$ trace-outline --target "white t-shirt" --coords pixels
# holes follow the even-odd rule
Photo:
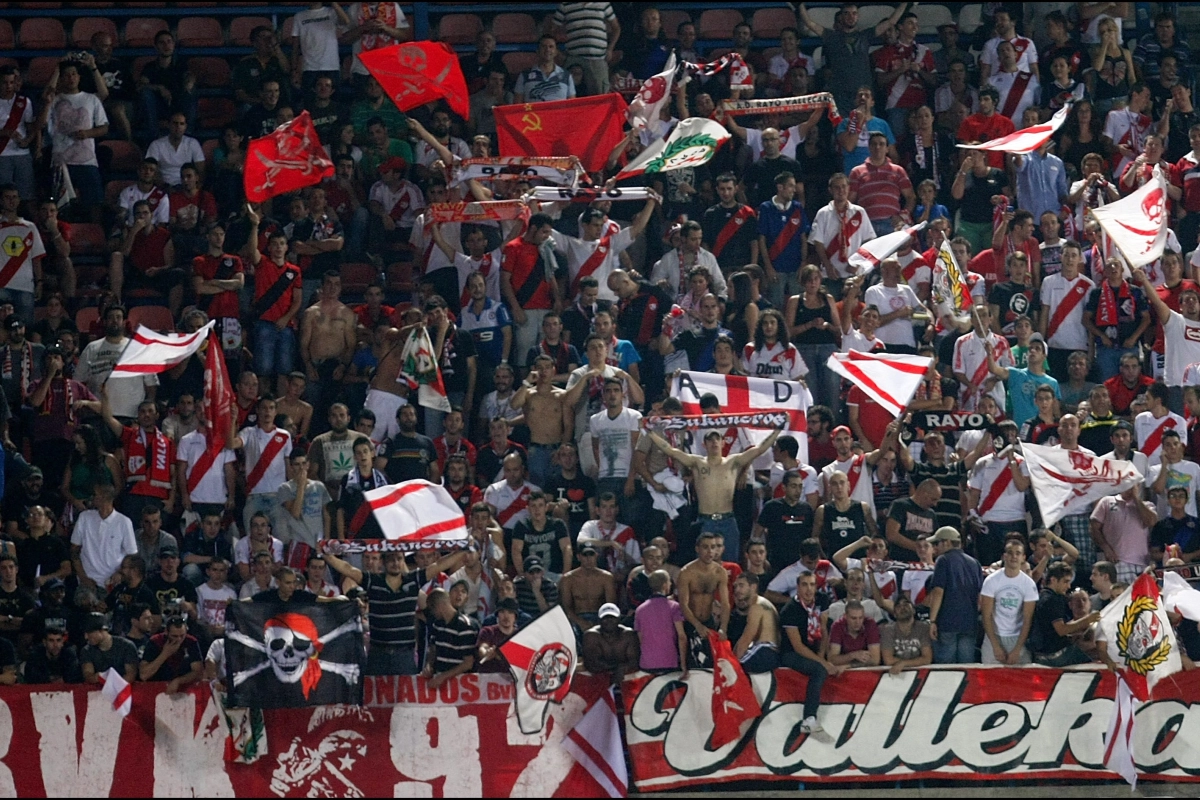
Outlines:
[[[1191,516],[1197,516],[1196,494],[1200,489],[1200,465],[1186,459],[1169,466],[1165,489],[1161,494],[1155,493],[1156,510],[1161,520],[1170,514],[1167,495],[1167,490],[1176,486],[1185,486],[1188,490],[1187,504],[1184,511]],[[1157,481],[1164,466],[1161,462],[1150,467],[1146,473],[1145,484],[1148,489]]]
[[[0,265],[7,265],[11,260],[21,259],[20,265],[4,284],[0,284],[0,288],[33,293],[35,289],[33,262],[45,255],[44,244],[36,225],[22,218],[10,222],[0,222]]]
[[[990,375],[986,369],[986,352],[983,339],[972,332],[956,340],[954,347],[953,372],[966,375],[972,382],[981,377],[980,384]],[[996,362],[1002,366],[1010,367],[1015,366],[1007,339],[990,331],[987,337],[994,350]],[[996,400],[998,407],[1004,408],[1006,398],[1004,381],[996,381],[989,394]],[[975,390],[962,406],[963,410],[972,411],[976,409],[981,394]],[[960,391],[965,396],[967,390],[964,386]]]
[[[1041,89],[1035,66],[1025,83],[1024,91],[1011,112],[1008,116],[1019,129],[1022,123],[1024,111],[1028,108],[1037,104]],[[996,106],[999,112],[1008,107],[1010,92],[1019,89],[1016,85],[1019,77],[1024,81],[1023,70],[1011,73],[995,72],[989,78],[989,83],[999,91],[1000,99]]]
[[[629,408],[624,408],[615,418],[611,418],[607,409],[591,416],[588,426],[594,442],[598,442],[599,450],[598,478],[624,478],[629,477],[633,452],[633,438],[630,434],[639,431],[642,413]]]
[[[280,433],[287,439],[274,455],[271,462],[256,485],[246,489],[251,494],[275,494],[280,486],[287,480],[286,469],[286,460],[292,449],[291,435],[285,430],[278,428],[270,432],[264,431],[261,427],[255,426],[242,429],[239,436],[244,444],[245,462],[247,476],[254,472],[260,456],[274,437]]]
[[[76,522],[71,538],[72,545],[81,547],[80,559],[85,575],[102,587],[121,566],[123,558],[127,555],[137,555],[138,549],[131,521],[124,515],[114,510],[106,518],[102,518],[97,510],[91,509],[81,513]]]
[[[418,265],[425,263],[424,275],[439,269],[451,266],[451,262],[433,239],[427,214],[424,212],[416,217],[410,236],[409,243],[415,248]],[[441,230],[444,240],[457,252],[462,252],[461,235],[461,223],[457,222],[442,223]]]
[[[422,192],[416,185],[406,180],[393,192],[383,180],[379,180],[370,189],[368,200],[378,202],[382,206],[401,228],[410,228],[414,226],[418,214],[426,205]]]
[[[800,124],[780,131],[781,147],[780,154],[795,160],[797,148],[806,140],[800,131]],[[762,142],[762,131],[756,128],[745,128],[746,143],[751,149],[753,162],[761,159],[763,151]]]
[[[129,340],[125,338],[114,344],[102,338],[88,344],[82,351],[75,373],[75,380],[85,384],[98,397],[102,386],[106,388],[113,416],[130,419],[136,417],[138,405],[146,398],[146,387],[157,386],[159,382],[156,373],[137,376],[108,378]]]
[[[1050,335],[1047,344],[1052,348],[1076,351],[1088,349],[1088,335],[1083,323],[1083,314],[1088,293],[1095,286],[1090,279],[1080,273],[1073,281],[1067,279],[1059,273],[1043,278],[1040,294],[1041,302],[1047,310],[1047,320],[1053,320],[1058,308],[1077,286],[1082,282],[1086,289],[1073,308]]]
[[[337,35],[338,18],[331,6],[316,9],[305,9],[294,16],[292,22],[292,37],[299,40],[303,62],[303,71],[310,72],[340,71]]]
[[[1200,322],[1189,322],[1180,312],[1172,311],[1170,317],[1163,326],[1165,353],[1165,381],[1168,386],[1183,386],[1184,373],[1188,365],[1200,361]]]
[[[125,211],[126,225],[131,227],[134,223],[133,208],[138,201],[145,200],[151,205],[152,219],[157,225],[166,226],[170,223],[170,205],[168,193],[156,185],[148,191],[143,191],[135,183],[122,189],[118,197],[118,206]]]
[[[920,309],[921,302],[911,287],[906,283],[890,288],[880,283],[868,288],[864,295],[864,302],[868,305],[875,305],[883,315],[905,308]],[[876,337],[887,344],[915,347],[916,343],[913,330],[913,321],[909,318],[899,318],[882,325],[877,329]]]
[[[861,601],[866,617],[873,619],[875,622],[881,624],[887,621],[888,618],[886,614],[876,603],[873,599],[867,598],[863,598]],[[846,601],[840,600],[831,604],[826,613],[830,625],[845,616]]]
[[[981,517],[986,522],[1012,522],[1023,520],[1025,516],[1025,494],[1017,489],[1015,480],[1010,477],[1002,493]],[[981,506],[988,497],[993,487],[1003,474],[1010,470],[1008,456],[997,459],[993,453],[979,459],[971,473],[967,486],[979,491],[979,502]],[[1021,474],[1027,477],[1029,473],[1026,465],[1022,459],[1019,463]]]
[[[497,520],[504,529],[511,531],[516,525],[529,519],[526,496],[539,487],[527,481],[517,488],[511,487],[506,480],[501,480],[488,486],[484,492],[484,501],[494,508]],[[519,508],[513,507],[515,503],[519,504]],[[513,513],[507,513],[511,507]]]
[[[1182,440],[1186,443],[1187,439],[1187,424],[1184,418],[1170,411],[1163,417],[1157,418],[1149,411],[1143,411],[1136,415],[1133,422],[1138,451],[1144,453],[1148,460],[1148,466],[1153,467],[1161,461],[1161,432],[1168,430],[1173,430],[1179,433]]]
[[[207,473],[202,477],[194,490],[189,493],[192,503],[224,504],[229,497],[225,480],[225,464],[236,461],[236,453],[226,447],[216,457]],[[177,446],[177,462],[186,465],[186,475],[190,477],[193,470],[207,449],[206,437],[202,431],[195,431],[182,437]]]
[[[210,626],[224,626],[226,621],[227,601],[237,601],[237,593],[229,586],[225,585],[218,589],[211,588],[207,582],[196,587],[198,616],[201,622]]]
[[[1108,112],[1105,119],[1103,135],[1109,137],[1115,145],[1126,145],[1136,153],[1141,153],[1144,147],[1145,137],[1150,131],[1153,121],[1148,115],[1134,112],[1127,108],[1120,108]],[[1127,156],[1123,156],[1113,171],[1113,176],[1120,176],[1133,159]]]
[[[801,562],[797,561],[781,570],[771,581],[766,589],[791,597],[795,597],[797,580],[800,575],[813,572]],[[826,562],[829,566],[823,580],[839,580],[843,578],[842,574],[832,562]],[[818,584],[822,579],[818,574]]]
[[[618,298],[608,286],[608,278],[612,271],[619,266],[617,256],[633,244],[634,239],[630,228],[624,228],[609,238],[607,248],[599,265],[591,274],[599,283],[599,298],[614,304]],[[588,241],[575,237],[560,234],[553,237],[555,250],[567,257],[569,289],[580,275],[583,264],[597,252],[603,239]],[[576,292],[568,291],[569,295],[574,296]]]
[[[806,498],[813,494],[820,496],[822,492],[821,475],[815,468],[809,465],[799,464],[796,469],[803,476],[802,487],[802,496]],[[788,471],[778,462],[773,462],[770,467],[769,486],[772,490],[772,498],[783,497],[783,490],[778,488],[782,483],[784,474]]]
[[[994,600],[993,620],[998,637],[1015,637],[1020,635],[1024,624],[1024,604],[1028,602],[1037,602],[1039,595],[1038,587],[1031,577],[1023,572],[1011,578],[1002,570],[990,574],[984,581],[980,592],[981,596],[990,597]]]
[[[437,151],[425,141],[417,142],[414,154],[417,163],[425,167],[431,167],[440,157]],[[445,146],[456,158],[464,160],[471,158],[470,148],[463,140],[452,136]]]
[[[605,531],[599,520],[589,520],[582,525],[576,541],[609,541],[619,543],[619,547],[612,548],[608,547],[596,548],[604,567],[619,574],[628,573],[633,567],[642,563],[640,544],[632,528],[616,521],[611,529]]]
[[[55,158],[71,166],[99,166],[96,155],[96,138],[86,138],[78,141],[71,136],[75,132],[103,126],[109,123],[102,103],[95,94],[80,91],[74,94],[61,94],[56,96],[52,104],[49,119],[49,127],[52,138],[52,147]]]
[[[205,157],[200,143],[193,137],[183,136],[178,147],[172,145],[168,137],[164,136],[152,141],[145,156],[157,158],[160,177],[167,186],[175,186],[181,183],[181,167],[187,163],[201,164],[205,162]]]
[[[394,28],[403,29],[410,27],[399,3],[391,2],[356,2],[347,11],[352,26],[359,25],[361,20],[375,16],[379,16],[377,9],[382,6],[391,6],[395,17]],[[352,52],[354,56],[351,72],[356,75],[369,75],[366,68],[356,56],[364,50],[370,50],[377,49],[397,43],[395,39],[383,33],[371,34],[364,33],[359,38],[355,39],[352,45]],[[364,10],[377,13],[363,15]]]
[[[850,332],[844,335],[842,341],[842,346],[839,352],[846,353],[851,351],[864,352],[871,352],[884,349],[885,343],[877,337],[869,339],[856,328],[852,328]]]
[[[846,473],[849,478],[851,484],[850,499],[866,503],[868,509],[875,517],[874,495],[870,464],[866,464],[866,455],[862,454],[853,456],[845,461],[835,461],[825,466],[821,472],[822,500],[827,502],[831,500],[831,495],[829,491],[829,479],[835,471]],[[858,473],[857,483],[850,475],[852,467],[861,461],[861,469]]]
[[[795,59],[789,59],[781,52],[773,55],[768,64],[768,71],[771,76],[780,80],[784,79],[790,70],[798,66],[802,66],[809,76],[814,76],[816,71],[816,64],[813,58],[798,50]]]
[[[256,594],[262,591],[267,591],[277,588],[277,583],[274,577],[270,578],[269,586],[265,589],[260,588],[252,576],[241,587],[239,591],[239,600],[244,600],[252,598]]]
[[[235,564],[250,564],[250,536],[246,535],[237,540],[234,544],[234,556]],[[273,561],[278,564],[283,563],[284,547],[281,540],[272,535],[270,549]],[[254,583],[252,577],[246,584]]]
[[[829,260],[834,267],[839,277],[848,278],[854,274],[855,269],[848,264],[848,258],[855,253],[862,244],[875,238],[875,231],[864,209],[860,206],[850,203],[845,213],[845,226],[832,201],[816,212],[810,234],[810,241],[821,243],[826,250]],[[838,237],[844,238],[844,248],[842,242]],[[843,226],[847,229],[843,237]]]
[[[13,132],[15,136],[9,138],[6,142],[6,146],[0,151],[0,155],[4,157],[26,155],[30,152],[27,148],[17,147],[16,138],[25,138],[28,126],[33,120],[33,102],[31,97],[26,104],[20,120]],[[7,100],[0,98],[0,127],[4,126],[11,116],[13,105],[20,95],[16,94],[13,98]]]
[[[808,374],[809,369],[802,356],[794,345],[789,344],[786,348],[780,343],[757,349],[752,341],[744,346],[742,363],[749,376],[795,381]]]
[[[456,253],[454,261],[458,276],[460,296],[465,292],[467,280],[471,273],[478,271],[485,273],[485,286],[486,296],[496,303],[502,303],[499,277],[501,272],[502,251],[498,248],[476,259],[464,253]],[[444,254],[438,247],[438,253]]]
[[[1038,68],[1038,58],[1036,46],[1032,40],[1019,36],[1015,36],[1009,40],[1017,51],[1017,70],[1022,71],[1036,72]],[[997,50],[1002,38],[997,36],[990,39],[986,42],[979,56],[979,63],[989,65],[992,69],[992,78],[999,69],[1000,62]]]

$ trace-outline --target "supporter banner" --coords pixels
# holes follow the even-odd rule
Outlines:
[[[495,200],[491,201],[457,202],[453,203],[435,203],[428,205],[428,210],[431,221],[440,224],[459,222],[475,223],[485,221],[504,221],[521,219],[527,223],[531,213],[527,204],[520,200]]]
[[[449,186],[453,188],[472,179],[485,182],[504,181],[542,180],[555,186],[575,187],[584,171],[578,159],[573,157],[508,156],[489,158],[474,158],[456,162],[452,169],[452,176]]]
[[[1161,258],[1166,245],[1169,218],[1166,179],[1161,168],[1155,165],[1152,179],[1139,189],[1121,200],[1088,211],[1091,217],[1096,220],[1131,268],[1144,266]]]
[[[921,430],[957,431],[966,430],[987,430],[995,423],[988,415],[972,412],[913,412],[909,423],[911,427]]]
[[[130,715],[122,720],[96,687],[13,686],[0,688],[0,794],[7,796],[232,797],[606,797],[606,791],[560,746],[564,738],[607,687],[607,680],[578,674],[564,703],[553,706],[546,730],[537,735],[521,735],[512,714],[512,680],[506,676],[469,674],[449,680],[434,691],[422,679],[407,677],[365,678],[366,705],[264,710],[267,751],[252,764],[225,761],[226,728],[207,684],[177,695],[164,694],[162,683],[134,684]]]
[[[806,736],[799,732],[806,678],[787,669],[750,678],[765,711],[739,739],[718,749],[708,746],[714,729],[711,708],[713,673],[694,669],[683,682],[678,673],[653,677],[642,674],[625,682],[626,736],[636,789],[643,792],[702,788],[734,780],[780,781],[794,788],[796,781],[882,783],[918,779],[994,780],[1039,782],[1049,779],[1117,779],[1103,768],[1105,734],[1115,693],[1115,676],[1105,671],[1063,671],[1040,668],[927,668],[891,675],[883,670],[853,670],[824,683],[819,719],[826,733]],[[1156,699],[1139,709],[1132,751],[1143,781],[1200,781],[1200,726],[1191,723],[1200,711],[1200,671],[1176,674],[1157,685]]]
[[[722,411],[727,414],[770,414],[783,413],[788,416],[788,432],[795,436],[799,445],[798,457],[803,464],[808,461],[806,414],[812,402],[811,394],[802,383],[781,380],[700,372],[681,371],[674,381],[672,394],[681,400],[686,415],[701,416],[700,399],[704,393],[713,393],[717,398]],[[771,435],[767,430],[750,428],[746,430],[747,437],[756,445]]]
[[[836,125],[840,124],[841,119],[837,112],[835,101],[831,93],[824,92],[815,94],[786,98],[751,100],[724,100],[718,110],[718,118],[765,114],[787,114],[825,108],[832,124]]]
[[[589,203],[605,200],[616,201],[646,200],[651,199],[661,202],[661,198],[657,192],[645,187],[624,187],[615,186],[606,189],[599,187],[562,188],[548,187],[535,187],[523,196],[527,200],[535,200],[539,202],[556,202]]]
[[[440,99],[445,99],[451,110],[465,120],[470,114],[467,86],[457,56],[451,46],[440,42],[423,41],[403,43],[359,53],[359,59],[371,75],[376,78],[393,103],[402,111],[407,111]]]
[[[655,416],[643,418],[642,428],[658,431],[700,430],[725,427],[737,427],[758,428],[770,430],[789,425],[792,419],[786,411],[778,412],[760,412],[741,414],[691,415],[669,416]]]
[[[215,324],[215,320],[209,322],[202,328],[190,334],[159,333],[141,325],[121,353],[117,363],[111,371],[111,377],[127,377],[161,373],[191,357],[203,346]]]
[[[445,487],[424,480],[416,479],[367,491],[363,496],[370,506],[380,528],[388,539],[411,549],[439,548],[466,545],[469,537],[462,511]]]
[[[690,118],[680,122],[666,139],[654,142],[616,175],[616,179],[630,178],[645,173],[659,173],[703,165],[713,158],[717,149],[732,136],[726,129],[714,121],[701,118]]]
[[[501,156],[577,156],[585,169],[591,172],[602,170],[612,150],[625,136],[623,128],[627,103],[619,94],[609,93],[604,95],[555,101],[497,106],[493,109]]]

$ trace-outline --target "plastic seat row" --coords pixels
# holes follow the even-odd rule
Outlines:
[[[150,17],[132,17],[125,20],[122,37],[114,20],[106,17],[81,17],[72,24],[69,37],[61,19],[46,17],[23,19],[15,33],[9,19],[0,20],[0,48],[44,49],[49,50],[71,47],[89,47],[92,36],[99,31],[109,33],[117,44],[137,48],[152,47],[157,33],[171,28],[165,19]],[[273,25],[270,18],[258,16],[235,17],[229,22],[228,42],[220,21],[213,17],[180,17],[175,32],[178,45],[187,48],[238,46],[250,46],[250,33],[260,25]]]

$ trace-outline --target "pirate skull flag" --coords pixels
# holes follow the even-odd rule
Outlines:
[[[233,628],[226,637],[228,705],[232,707],[272,708],[314,706],[332,704],[362,704],[362,675],[365,659],[360,612],[356,602],[336,601],[325,603],[303,605],[274,602],[237,602],[230,606]]]
[[[444,97],[452,111],[466,120],[470,113],[467,85],[456,54],[449,45],[441,42],[422,41],[398,44],[360,53],[358,57],[370,74],[376,79],[392,101],[402,111],[407,111]]]
[[[262,202],[272,197],[318,183],[334,174],[335,169],[319,139],[307,110],[291,121],[279,126],[276,130],[267,136],[251,140],[247,148],[244,170],[244,188],[247,199],[253,202]]]

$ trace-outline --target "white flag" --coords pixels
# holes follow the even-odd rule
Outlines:
[[[1133,734],[1134,718],[1139,705],[1126,682],[1118,675],[1117,682],[1117,692],[1105,738],[1104,764],[1107,769],[1121,776],[1135,789],[1137,782],[1137,770],[1133,755]]]
[[[130,685],[116,668],[109,668],[101,677],[103,685],[101,691],[103,697],[111,703],[114,712],[123,718],[130,714],[132,699],[132,689]]]
[[[672,86],[676,70],[676,61],[674,53],[671,53],[662,72],[644,81],[638,93],[629,104],[627,111],[627,120],[633,129],[640,130],[658,121],[662,107],[670,101]]]
[[[423,480],[413,480],[394,485],[384,486],[364,493],[364,497],[385,537],[391,541],[410,544],[415,548],[438,548],[465,544],[469,537],[462,509],[443,486]]]
[[[611,797],[626,797],[628,790],[628,776],[613,693],[609,687],[592,705],[562,741],[562,745]]]
[[[1005,136],[975,145],[967,144],[958,144],[959,148],[1011,153],[1024,155],[1036,150],[1052,137],[1063,124],[1072,106],[1068,103],[1051,117],[1048,122],[1026,128]]]
[[[1113,459],[1107,456],[1093,456],[1080,451],[1047,446],[1022,443],[1021,450],[1030,473],[1031,484],[1041,512],[1044,526],[1051,527],[1063,517],[1085,512],[1088,506],[1103,497],[1120,493],[1133,486],[1140,486],[1144,477],[1131,462]]]
[[[117,363],[111,371],[110,377],[129,377],[161,373],[189,358],[198,351],[215,325],[215,319],[192,334],[162,334],[141,326],[122,352]]]
[[[1088,211],[1119,250],[1131,268],[1142,267],[1161,258],[1167,241],[1169,216],[1167,208],[1167,191],[1166,180],[1160,167],[1155,166],[1152,179],[1135,192],[1120,200]]]
[[[853,350],[845,353],[835,353],[828,360],[826,366],[853,383],[895,417],[900,416],[924,379],[933,360],[929,357],[895,354],[875,354]]]
[[[520,630],[500,648],[509,664],[515,683],[515,704],[519,727],[523,734],[539,733],[545,725],[549,702],[562,703],[569,692],[573,674],[578,665],[574,632],[562,606],[555,606],[527,627]]]
[[[686,416],[701,416],[700,397],[707,393],[715,394],[723,414],[754,415],[785,415],[787,432],[798,440],[800,463],[807,463],[808,458],[806,413],[812,404],[812,395],[804,384],[785,380],[687,371],[681,371],[673,384],[673,396],[680,399]],[[772,427],[749,427],[745,423],[740,429],[755,446],[770,436]],[[762,457],[769,458],[769,452]]]
[[[1144,703],[1151,699],[1154,687],[1158,681],[1182,669],[1179,646],[1162,602],[1154,575],[1143,573],[1115,600],[1111,602],[1101,611],[1099,639],[1106,645],[1108,654],[1135,698]]]
[[[708,162],[715,154],[716,150],[732,136],[723,126],[711,120],[694,117],[681,121],[666,139],[654,142],[616,175],[618,180],[646,173],[660,173],[691,166],[696,167]]]
[[[1173,572],[1165,572],[1163,577],[1162,596],[1163,607],[1169,611],[1173,611],[1180,614],[1186,619],[1194,621],[1200,621],[1200,591],[1192,587],[1180,574]]]
[[[904,247],[915,235],[926,227],[928,223],[924,221],[918,224],[871,240],[865,243],[853,254],[848,259],[848,263],[857,268],[857,275],[867,274],[881,262],[894,254]]]
[[[451,410],[437,356],[433,353],[433,346],[426,328],[422,326],[413,331],[406,342],[401,354],[401,370],[396,382],[405,382],[410,388],[418,390],[418,401],[420,405],[447,413]]]

